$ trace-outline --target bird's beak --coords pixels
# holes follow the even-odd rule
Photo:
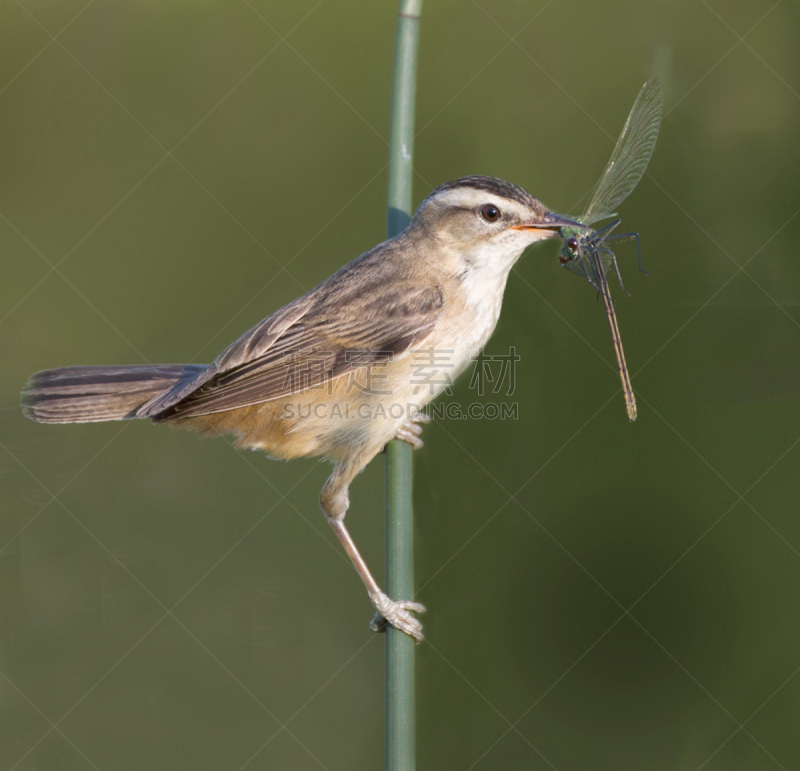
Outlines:
[[[513,229],[526,230],[533,229],[544,230],[548,230],[552,231],[551,235],[555,235],[564,226],[581,227],[580,223],[560,215],[550,212],[548,212],[543,219],[537,222],[526,223],[515,227]]]

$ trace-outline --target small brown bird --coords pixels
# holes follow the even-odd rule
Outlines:
[[[577,224],[552,213],[521,187],[496,178],[472,175],[440,186],[425,198],[407,228],[344,266],[326,281],[265,319],[225,349],[211,365],[77,366],[39,372],[30,378],[21,396],[25,416],[42,423],[73,423],[145,418],[210,435],[233,434],[239,448],[259,449],[276,459],[323,455],[335,465],[320,495],[321,508],[364,582],[379,618],[420,641],[423,627],[411,613],[425,611],[420,603],[387,598],[372,576],[344,524],[350,482],[391,439],[400,438],[419,448],[424,405],[445,388],[483,348],[497,324],[509,271],[525,249],[534,242],[553,236],[562,226]]]

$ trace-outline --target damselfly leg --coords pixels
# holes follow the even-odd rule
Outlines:
[[[646,275],[649,275],[648,271],[643,268],[642,261],[640,243],[640,234],[637,232],[631,232],[627,233],[619,234],[608,237],[606,240],[613,240],[630,239],[632,238],[636,240],[638,264],[638,269]]]

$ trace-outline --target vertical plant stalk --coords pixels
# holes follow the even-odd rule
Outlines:
[[[389,238],[404,230],[410,220],[412,208],[412,171],[419,18],[423,0],[400,0],[397,27],[391,114],[387,229]],[[407,442],[392,440],[387,448],[387,593],[393,599],[413,599],[414,585],[412,479],[412,448]],[[410,637],[390,627],[387,631],[386,688],[386,766],[388,771],[415,771],[415,643]]]

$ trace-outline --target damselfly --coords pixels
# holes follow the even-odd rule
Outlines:
[[[581,226],[562,227],[560,234],[563,242],[558,257],[565,268],[587,279],[602,297],[610,329],[629,419],[636,420],[636,404],[626,364],[617,322],[606,274],[613,263],[621,287],[624,289],[616,258],[609,245],[610,240],[635,239],[640,270],[641,254],[638,233],[612,234],[622,220],[616,219],[599,230],[590,227],[593,223],[615,217],[617,207],[633,190],[643,175],[654,149],[663,112],[663,91],[658,79],[651,79],[644,84],[637,97],[606,167],[595,189],[588,207],[583,215],[573,217]]]

